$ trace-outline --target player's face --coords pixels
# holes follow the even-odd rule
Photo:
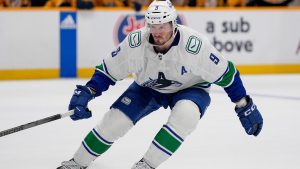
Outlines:
[[[162,45],[164,44],[172,37],[173,31],[171,23],[166,23],[162,24],[153,24],[149,26],[150,28],[150,33],[152,34],[154,41],[155,44],[158,45]]]

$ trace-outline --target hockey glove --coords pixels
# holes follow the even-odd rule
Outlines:
[[[248,135],[252,135],[257,136],[260,132],[263,126],[263,119],[259,111],[256,106],[253,102],[251,98],[248,96],[246,96],[246,100],[247,102],[246,106],[239,108],[236,107],[235,110],[238,116],[241,123],[245,130]]]
[[[87,108],[88,102],[94,98],[93,89],[89,88],[86,86],[76,85],[77,88],[75,89],[69,105],[69,110],[73,110],[74,108],[74,114],[71,116],[70,116],[72,120],[77,120],[82,119],[89,118],[92,116],[91,111]]]

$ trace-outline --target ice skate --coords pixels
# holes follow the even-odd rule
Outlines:
[[[146,163],[144,159],[141,159],[141,160],[134,164],[132,168],[130,169],[154,169],[154,168],[150,166],[150,165]]]
[[[84,169],[88,168],[86,167],[81,166],[74,161],[74,159],[72,159],[68,161],[64,161],[60,164],[62,165],[56,169]]]

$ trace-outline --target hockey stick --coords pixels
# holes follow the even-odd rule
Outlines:
[[[0,132],[0,137],[14,133],[27,129],[33,127],[46,123],[60,119],[65,117],[70,116],[74,114],[74,111],[72,110],[65,113],[59,114],[58,114],[51,116],[35,121],[25,124],[15,127],[5,130]]]

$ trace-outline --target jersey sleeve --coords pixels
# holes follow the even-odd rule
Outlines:
[[[103,67],[105,68],[105,72],[112,78],[116,80],[121,80],[128,77],[131,73],[135,73],[140,69],[142,60],[142,56],[143,54],[141,48],[141,31],[139,30],[129,34],[120,44],[115,51],[111,52],[110,56],[109,56],[103,60]]]
[[[221,53],[214,48],[206,38],[199,38],[199,43],[198,43],[200,47],[199,52],[194,57],[198,60],[194,63],[198,63],[195,66],[195,72],[196,74],[201,76],[204,80],[210,83],[215,83],[219,81],[223,76],[226,72],[228,68],[228,61],[223,57]],[[189,45],[189,42],[187,46],[193,46],[191,45],[193,44]],[[195,41],[197,40],[196,38]],[[187,47],[190,48],[192,47]]]
[[[203,49],[203,50],[199,52],[199,64],[198,69],[199,75],[200,73],[203,78],[203,79],[209,83],[218,85],[219,86],[223,87],[232,102],[236,102],[246,96],[246,91],[242,82],[239,72],[236,68],[234,64],[223,57],[223,55],[214,48],[208,40],[204,40],[202,45]]]
[[[101,70],[101,67],[97,67],[91,79],[87,82],[86,86],[93,88],[96,91],[95,96],[96,97],[101,95],[103,91],[106,91],[109,87],[111,85],[115,85],[116,82],[115,79],[110,78],[105,72]]]

